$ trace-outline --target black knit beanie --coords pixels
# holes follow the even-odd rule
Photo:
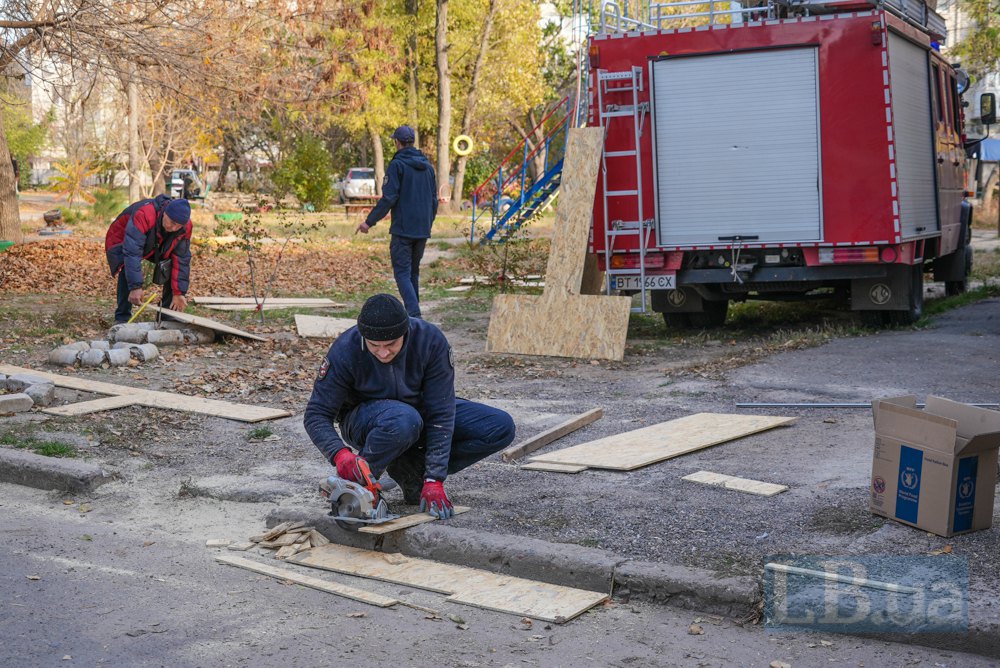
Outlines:
[[[362,308],[358,317],[358,329],[362,337],[370,341],[384,342],[397,339],[405,335],[409,328],[409,317],[402,303],[395,297],[389,294],[379,293],[368,298]]]

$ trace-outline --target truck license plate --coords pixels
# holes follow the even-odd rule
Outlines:
[[[664,274],[662,275],[649,275],[645,276],[644,289],[676,289],[675,274]],[[610,276],[611,284],[611,289],[620,290],[636,290],[640,289],[640,276]]]

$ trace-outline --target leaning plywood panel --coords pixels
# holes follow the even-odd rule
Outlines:
[[[378,524],[360,526],[358,531],[362,533],[367,533],[375,535],[380,535],[407,528],[436,520],[436,518],[429,513],[417,513],[400,517],[399,518]],[[455,515],[461,514],[470,510],[471,508],[463,506],[454,506],[453,510]]]
[[[776,427],[791,424],[797,418],[727,414],[700,413],[533,457],[531,461],[577,465],[614,470],[631,470]]]
[[[398,600],[375,593],[366,591],[345,585],[302,574],[285,568],[280,568],[243,558],[225,555],[220,555],[215,558],[218,562],[288,581],[315,589],[379,607],[389,607],[399,602]]]
[[[222,333],[258,341],[265,341],[266,339],[257,335],[237,329],[210,319],[197,316],[181,312],[161,308],[151,304],[146,308],[178,321],[195,325],[216,331]]]
[[[358,323],[356,319],[344,318],[336,318],[295,314],[296,328],[299,336],[305,337],[328,338],[336,338]]]
[[[502,587],[464,590],[448,597],[449,601],[455,602],[495,611],[508,613],[560,624],[568,621],[608,599],[607,594],[518,579]]]

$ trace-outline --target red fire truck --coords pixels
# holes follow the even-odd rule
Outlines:
[[[959,96],[968,78],[940,55],[936,44],[945,37],[945,21],[921,0],[841,0],[815,2],[770,1],[755,8],[732,2],[643,3],[645,15],[630,14],[617,2],[603,3],[601,32],[589,40],[588,123],[604,127],[606,137],[595,205],[592,247],[607,275],[607,290],[642,294],[642,308],[662,313],[668,326],[715,326],[724,323],[730,301],[802,299],[830,294],[845,298],[869,325],[912,323],[922,315],[924,272],[945,283],[949,295],[965,291],[972,260],[970,237],[971,208],[964,194],[963,103]],[[667,23],[704,16],[705,25],[676,28]],[[709,9],[664,15],[668,6]]]

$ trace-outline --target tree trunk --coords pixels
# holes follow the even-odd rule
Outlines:
[[[130,69],[127,87],[128,113],[128,173],[129,177],[128,190],[129,201],[134,202],[141,199],[141,185],[139,176],[141,168],[140,156],[139,121],[139,100],[136,69],[133,64]]]
[[[153,197],[159,194],[166,192],[166,188],[163,176],[163,172],[165,164],[157,146],[148,138],[140,135],[144,152],[152,173],[152,186],[148,196]],[[133,202],[142,198],[141,191],[139,196],[133,198],[130,190],[130,198]]]
[[[438,125],[437,148],[437,176],[439,196],[448,192],[448,176],[450,172],[450,161],[449,148],[451,128],[450,72],[448,62],[447,19],[448,0],[437,0],[437,9],[435,42],[438,79]],[[454,197],[444,205],[445,211],[453,211]]]
[[[21,229],[14,173],[11,156],[2,122],[2,110],[0,110],[0,239],[19,243],[23,242],[23,234]]]
[[[223,146],[224,151],[215,187],[216,192],[225,192],[225,184],[232,159],[231,155],[230,140],[228,135],[224,135]]]
[[[483,64],[485,60],[494,20],[497,12],[498,0],[490,0],[487,14],[480,37],[480,47],[473,68],[473,72],[466,102],[461,134],[471,136],[475,111],[478,100],[479,85]],[[457,156],[453,190],[453,209],[460,207],[463,200],[464,181],[466,165],[469,156]]]
[[[374,156],[374,168],[375,194],[378,198],[382,196],[382,185],[385,172],[384,155],[383,148],[379,134],[373,124],[369,121],[367,124],[368,131],[372,144]]]
[[[407,42],[406,52],[408,76],[407,81],[407,117],[410,125],[413,129],[415,134],[415,146],[419,146],[418,92],[418,54],[417,37],[419,5],[419,0],[406,0],[406,13],[409,17],[411,27]]]

